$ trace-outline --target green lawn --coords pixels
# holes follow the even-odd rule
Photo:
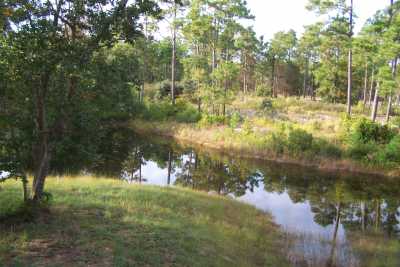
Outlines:
[[[21,193],[20,184],[12,180],[0,185],[0,218],[2,215],[0,247],[0,265],[9,266],[287,266],[282,250],[281,235],[277,227],[271,223],[271,219],[266,215],[249,206],[230,199],[178,188],[162,188],[150,186],[130,185],[117,180],[84,177],[70,178],[61,179],[49,178],[47,184],[47,190],[54,195],[49,210],[42,212],[35,221],[15,224],[8,222],[3,215],[12,213],[20,204]]]

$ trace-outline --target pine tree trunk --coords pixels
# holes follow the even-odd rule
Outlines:
[[[366,61],[365,68],[365,73],[364,82],[363,99],[363,107],[365,107],[367,102],[367,95],[368,79],[368,64]]]
[[[172,51],[171,70],[171,93],[172,105],[175,105],[175,90],[176,70],[176,24],[175,26],[176,20],[176,4],[174,1],[174,15],[172,41]]]
[[[374,75],[375,71],[373,66],[371,77],[370,89],[369,94],[368,106],[371,107],[373,94],[374,90],[374,86],[375,80]]]
[[[168,155],[168,172],[167,181],[167,185],[170,185],[171,180],[172,164],[172,153],[173,153],[171,149],[170,148]]]
[[[388,104],[386,116],[386,122],[388,123],[390,119],[392,106],[392,93],[390,93],[388,99]],[[396,80],[397,66],[398,58],[396,57],[392,62],[392,74],[393,80]]]
[[[275,95],[274,88],[275,90],[275,59],[273,59],[272,62],[271,78],[271,97],[274,97]]]
[[[377,114],[379,103],[379,82],[376,87],[374,99],[373,107],[371,115],[371,119],[374,123],[376,120]]]
[[[390,119],[392,104],[392,95],[389,95],[388,99],[388,103],[386,115],[386,122],[388,123]]]
[[[351,113],[352,99],[352,49],[351,45],[353,33],[353,0],[351,0],[350,13],[349,30],[350,46],[348,56],[348,79],[347,98],[347,113],[350,117]]]

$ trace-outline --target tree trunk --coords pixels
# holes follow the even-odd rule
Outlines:
[[[304,72],[303,83],[303,98],[306,98],[307,90],[308,73],[309,64],[309,60],[307,57],[306,67]]]
[[[272,61],[271,79],[271,97],[274,97],[275,95],[274,89],[275,85],[275,58],[273,58]]]
[[[142,162],[140,162],[139,171],[139,183],[143,182],[142,181]],[[141,161],[141,158],[140,159]]]
[[[25,174],[21,177],[22,181],[23,191],[23,196],[24,202],[27,202],[29,198],[28,187],[28,180]]]
[[[244,72],[243,79],[243,90],[246,95],[248,91],[248,85],[247,68],[247,56],[245,52],[243,57],[244,61],[244,70],[243,74]]]
[[[43,136],[40,144],[39,145],[38,153],[39,154],[34,157],[38,159],[35,171],[32,188],[32,199],[36,201],[40,200],[43,196],[45,180],[48,174],[50,158],[51,158],[49,149],[48,145],[48,141],[47,134],[42,134],[45,136]]]
[[[337,236],[340,223],[341,215],[341,203],[339,203],[337,208],[336,211],[335,224],[333,236],[332,240],[332,244],[329,260],[328,258],[327,266],[330,267],[337,266],[334,264],[335,260],[336,252],[337,240]]]
[[[50,72],[46,72],[41,78],[40,83],[40,89],[39,87],[35,90],[36,106],[36,124],[38,135],[38,139],[33,152],[34,166],[34,177],[32,187],[32,199],[36,201],[40,200],[43,196],[45,180],[47,176],[48,172],[50,159],[49,139],[49,131],[47,127],[45,103],[46,95],[50,78]]]
[[[350,46],[348,56],[348,79],[347,98],[347,113],[350,117],[351,113],[352,97],[352,47],[351,47],[353,32],[353,0],[351,0],[350,13],[349,30]]]
[[[392,106],[392,97],[391,93],[388,97],[388,102],[386,116],[386,122],[388,123],[390,119],[391,112]]]
[[[374,88],[375,79],[374,81],[374,75],[375,71],[373,66],[371,77],[370,89],[369,94],[368,106],[370,107],[372,103],[372,99]]]
[[[168,170],[167,181],[167,185],[170,185],[171,178],[172,166],[172,160],[173,154],[172,149],[170,149],[168,155]]]
[[[374,99],[373,107],[371,115],[371,119],[374,123],[376,120],[377,114],[379,103],[379,82],[376,87]]]
[[[392,106],[392,100],[393,96],[391,91],[388,98],[388,103],[386,117],[386,122],[388,123],[390,119]],[[393,80],[396,80],[397,64],[398,58],[396,57],[392,62],[392,74]]]
[[[145,86],[144,81],[140,87],[139,100],[141,102],[143,102],[144,98],[144,90]]]
[[[176,68],[176,23],[176,12],[177,14],[176,8],[176,4],[174,1],[174,17],[173,24],[172,43],[172,51],[171,70],[171,93],[172,105],[175,105],[175,92]]]
[[[365,67],[365,73],[364,82],[363,99],[363,107],[367,106],[366,105],[367,99],[367,95],[368,79],[368,62],[366,62]]]
[[[228,82],[225,78],[224,85],[224,95],[223,110],[223,117],[227,116],[226,115],[226,104],[227,92],[228,86]]]

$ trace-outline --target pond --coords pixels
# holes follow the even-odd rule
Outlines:
[[[365,175],[327,173],[293,165],[281,164],[260,160],[252,160],[229,156],[216,152],[178,144],[170,140],[152,137],[142,137],[129,131],[116,132],[111,135],[113,142],[103,149],[107,151],[101,160],[86,170],[88,172],[117,176],[131,183],[140,183],[164,186],[180,186],[206,191],[212,194],[226,195],[254,206],[272,215],[274,222],[282,227],[284,234],[284,242],[288,257],[295,266],[400,266],[400,179],[390,179]]]

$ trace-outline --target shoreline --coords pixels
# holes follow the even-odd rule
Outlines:
[[[186,146],[190,145],[202,149],[210,149],[228,155],[246,159],[250,159],[263,160],[276,163],[297,165],[303,167],[311,168],[330,173],[352,173],[360,175],[372,175],[380,177],[393,178],[400,177],[400,169],[392,171],[383,168],[366,166],[359,162],[349,159],[339,159],[318,157],[311,159],[304,158],[300,159],[289,155],[287,153],[278,155],[274,152],[253,147],[237,147],[228,143],[215,141],[201,135],[201,131],[215,131],[215,129],[200,130],[196,129],[191,125],[172,122],[147,122],[140,120],[135,120],[131,122],[130,127],[136,132],[143,135],[148,134],[153,134],[162,137],[168,137],[181,144]]]

